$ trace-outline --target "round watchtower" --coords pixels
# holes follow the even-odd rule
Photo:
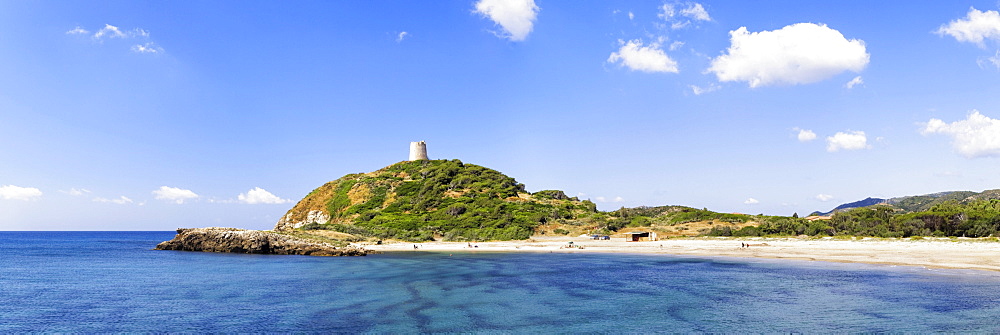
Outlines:
[[[408,161],[424,160],[428,160],[426,144],[423,140],[418,142],[411,142],[410,144],[409,157]]]

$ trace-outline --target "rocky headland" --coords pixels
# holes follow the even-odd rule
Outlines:
[[[352,247],[338,247],[331,244],[268,231],[247,230],[234,228],[208,227],[210,228],[183,228],[177,229],[177,234],[172,240],[163,242],[156,246],[155,250],[168,250],[243,253],[248,254],[301,255],[320,256],[365,256],[369,251]]]

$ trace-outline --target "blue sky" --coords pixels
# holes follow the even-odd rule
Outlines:
[[[594,200],[604,210],[644,205],[684,205],[726,212],[785,215],[803,214],[871,196],[890,197],[946,191],[1000,189],[1000,9],[995,1],[904,2],[900,1],[770,1],[765,4],[730,1],[610,1],[604,2],[467,0],[463,1],[223,1],[201,2],[123,1],[0,1],[0,230],[169,230],[179,227],[226,226],[266,230],[308,191],[345,174],[371,171],[405,159],[410,141],[426,140],[431,158],[457,159],[493,168],[518,179],[532,191],[555,189]]]

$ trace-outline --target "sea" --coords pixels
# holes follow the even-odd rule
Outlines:
[[[404,252],[354,257],[277,256],[152,250],[157,243],[173,238],[175,232],[0,232],[0,333],[528,333],[670,333],[964,332],[1000,333],[1000,272],[932,269],[917,267],[779,260],[634,254],[465,252],[461,253]]]

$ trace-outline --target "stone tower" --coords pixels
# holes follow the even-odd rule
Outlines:
[[[418,142],[410,142],[409,161],[424,160],[428,160],[427,152],[426,148],[426,144],[423,140]]]

